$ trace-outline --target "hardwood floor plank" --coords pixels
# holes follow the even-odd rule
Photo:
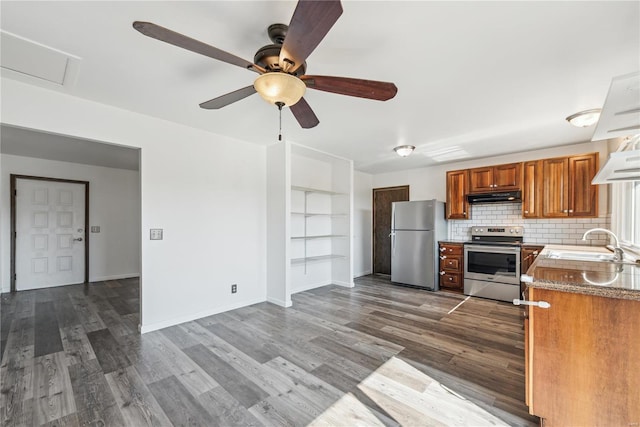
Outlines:
[[[69,327],[81,324],[81,323],[76,313],[72,303],[68,295],[53,302],[58,323],[59,328]]]
[[[256,360],[261,363],[267,362],[278,355],[278,353],[264,348],[264,346],[260,345],[260,341],[252,338],[255,338],[245,331],[233,330],[224,325],[218,324],[206,326],[209,330],[246,354],[251,356]]]
[[[174,425],[179,426],[212,426],[217,425],[216,420],[184,386],[175,376],[171,376],[162,380],[149,384],[148,387],[162,409]]]
[[[222,387],[217,387],[199,396],[198,400],[209,413],[215,421],[214,425],[221,426],[244,426],[248,427],[259,426],[263,424],[250,412],[237,401]]]
[[[68,366],[73,364],[82,363],[96,358],[93,348],[82,325],[74,325],[74,326],[63,328],[60,331],[64,350],[66,357],[66,365]]]
[[[60,335],[54,302],[48,301],[46,302],[36,302],[34,332],[35,330],[35,337],[34,356],[37,357],[56,352],[63,351],[62,341]]]
[[[100,330],[89,332],[87,334],[88,339],[100,365],[104,373],[107,374],[116,370],[125,368],[131,365],[131,363],[125,354],[121,351],[120,346],[108,328]]]
[[[239,402],[245,407],[249,408],[259,401],[269,397],[268,393],[263,390],[248,378],[239,373],[233,366],[227,363],[209,350],[201,344],[184,349],[184,352],[206,372],[213,378]]]
[[[171,423],[148,388],[133,367],[128,367],[110,373],[105,376],[107,382],[125,421],[125,425],[138,426],[161,426],[170,425]]]
[[[76,408],[69,376],[64,359],[65,355],[63,351],[58,353],[53,353],[34,358],[34,410],[36,419],[38,424],[43,424],[51,422],[76,412]]]
[[[143,335],[141,339],[149,345],[146,349],[155,353],[155,358],[154,366],[165,368],[164,376],[174,375],[186,388],[192,395],[197,396],[214,388],[219,385],[216,380],[179,348],[159,331]],[[136,364],[136,368],[140,372],[140,366]],[[144,367],[145,373],[148,373]]]
[[[96,359],[82,363],[70,365],[68,368],[71,385],[77,410],[78,422],[83,425],[124,426],[125,422],[112,393],[107,383],[100,365]]]

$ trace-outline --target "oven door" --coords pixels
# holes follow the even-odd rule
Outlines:
[[[501,283],[516,284],[520,284],[520,247],[506,246],[474,245],[470,244],[464,246],[464,275],[465,279],[471,279]]]

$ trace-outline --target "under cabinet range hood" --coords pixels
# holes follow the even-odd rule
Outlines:
[[[608,159],[594,178],[591,184],[604,184],[629,181],[640,181],[640,72],[630,74],[613,78],[599,121],[592,140],[595,141],[619,137],[627,137],[626,141],[620,145],[618,151],[610,154]]]
[[[489,193],[471,194],[467,195],[468,202],[472,204],[476,203],[478,204],[482,203],[515,202],[522,202],[521,191],[511,191],[509,192],[495,192]]]

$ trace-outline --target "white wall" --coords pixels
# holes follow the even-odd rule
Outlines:
[[[353,242],[354,252],[353,268],[355,277],[371,274],[372,270],[372,198],[373,176],[364,172],[354,171],[354,178]]]
[[[89,237],[89,281],[97,281],[136,276],[140,274],[140,216],[139,173],[135,171],[94,166],[9,155],[1,155],[1,176],[0,180],[3,184],[0,193],[3,208],[0,212],[2,235],[10,235],[10,175],[15,174],[76,180],[89,181],[89,224],[102,227],[100,233],[86,233]],[[3,256],[0,259],[2,275],[0,278],[3,292],[10,291],[10,258]],[[10,254],[10,240],[5,238],[2,242],[0,254]]]
[[[143,332],[156,329],[257,302],[264,301],[266,297],[266,197],[265,148],[259,146],[143,115],[2,78],[2,123],[42,131],[141,148],[141,198],[142,280],[141,323]],[[149,241],[149,228],[164,228],[164,241]],[[230,286],[238,283],[238,292],[231,295]],[[2,252],[3,259],[10,256]],[[0,186],[9,185],[3,180]]]

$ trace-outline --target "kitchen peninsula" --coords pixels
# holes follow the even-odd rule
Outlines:
[[[530,413],[542,417],[545,426],[584,425],[632,426],[640,424],[640,322],[640,264],[553,259],[552,251],[577,249],[569,246],[547,245],[527,272],[527,299],[534,303],[547,302],[538,306],[528,306],[525,321],[525,346],[526,398]],[[579,247],[579,251],[606,252],[605,248]]]

